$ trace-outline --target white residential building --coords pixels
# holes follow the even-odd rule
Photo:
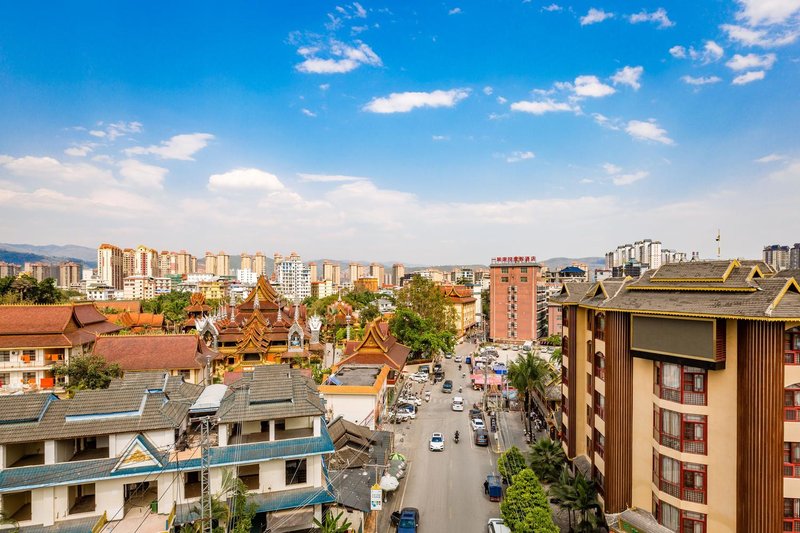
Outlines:
[[[249,285],[255,285],[257,281],[259,274],[249,269],[237,269],[237,281],[242,284]]]
[[[276,280],[280,286],[280,291],[283,296],[290,300],[301,300],[311,295],[311,282],[310,269],[301,260],[300,256],[293,251],[288,257],[284,257],[279,261],[275,261],[276,275]]]

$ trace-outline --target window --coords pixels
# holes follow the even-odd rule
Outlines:
[[[0,350],[0,363],[5,362],[10,362],[10,351],[8,350]]]
[[[679,451],[706,455],[706,429],[707,421],[705,415],[683,414],[664,409],[654,408],[654,439],[660,444]]]
[[[523,273],[527,273],[528,271],[528,267],[520,267],[520,272]]]
[[[654,380],[654,391],[660,398],[687,405],[706,405],[706,371],[700,368],[657,362],[654,366],[655,375]]]
[[[36,362],[36,350],[22,350],[22,356],[21,354],[22,361],[27,362]]]
[[[604,484],[605,486],[604,476],[597,467],[596,464],[593,468],[593,478],[596,482],[598,493],[602,496],[604,493]]]
[[[568,371],[567,367],[563,366],[561,368],[561,380],[563,385],[568,386],[569,386]]]
[[[660,491],[685,501],[696,503],[706,503],[706,466],[700,464],[683,462],[653,451],[653,482]]]
[[[590,423],[591,425],[592,409],[590,405],[586,405],[586,409],[587,423]],[[587,449],[591,449],[590,447]]]
[[[569,327],[568,311],[568,307],[562,307],[562,325],[565,327]],[[562,342],[562,346],[566,344]]]
[[[654,495],[653,498],[653,513],[659,523],[664,526],[674,531],[681,533],[706,533],[706,515],[704,514],[679,509],[667,503],[660,500]]]
[[[604,420],[604,396],[595,390],[594,397],[594,408],[595,412],[600,419]]]
[[[502,276],[501,278],[501,282],[506,283],[510,280],[509,279],[508,276]]]
[[[520,282],[522,283],[526,283],[528,282],[528,278],[527,276],[523,276],[520,278]]]
[[[785,388],[784,393],[784,421],[800,421],[800,383],[796,383]]]
[[[586,373],[587,381],[586,392],[590,394],[591,394],[593,390],[592,381],[592,377],[590,373]]]
[[[605,381],[605,355],[601,352],[595,353],[594,370],[595,376]]]
[[[594,319],[594,336],[596,340],[604,340],[605,324],[605,317],[604,313],[598,313]]]
[[[800,327],[795,327],[785,332],[784,361],[786,365],[800,365]]]
[[[285,469],[286,479],[286,485],[299,484],[303,484],[307,482],[306,459],[299,459],[297,460],[287,460]]]
[[[595,445],[594,449],[597,454],[602,458],[604,458],[604,454],[605,440],[604,435],[596,429],[594,431],[594,441]]]
[[[561,401],[562,409],[562,413],[567,416],[569,416],[569,411],[567,398],[566,396],[562,394]]]
[[[796,478],[800,477],[800,443],[792,442],[784,442],[783,459],[784,466],[783,467],[783,476]]]
[[[509,272],[509,268],[507,267],[501,267],[501,273],[506,274],[510,273]]]
[[[23,372],[22,376],[23,382],[23,384],[30,385],[35,385],[36,383],[36,372]]]
[[[800,531],[800,499],[792,498],[784,498],[784,512],[783,531],[785,532]]]

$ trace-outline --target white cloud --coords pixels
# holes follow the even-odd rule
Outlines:
[[[589,25],[602,22],[605,20],[614,16],[614,13],[606,12],[602,9],[590,8],[586,15],[580,18],[580,23],[582,26]]]
[[[762,163],[770,163],[780,161],[787,159],[786,155],[781,155],[776,153],[772,153],[755,160],[755,162]]]
[[[603,163],[602,168],[609,174],[616,174],[622,171],[622,168],[618,166],[611,163]]]
[[[574,92],[577,96],[586,97],[592,97],[596,98],[608,96],[616,92],[614,88],[601,82],[596,76],[589,75],[575,77]]]
[[[658,24],[658,28],[661,29],[674,26],[675,23],[669,19],[666,10],[663,8],[658,8],[656,11],[650,12],[643,10],[639,13],[630,15],[629,19],[632,24],[635,24],[643,22],[654,22]]]
[[[581,108],[566,102],[559,102],[549,99],[539,101],[520,101],[512,103],[510,107],[512,111],[524,112],[536,115],[542,115],[546,113],[555,112],[576,111]]]
[[[581,184],[589,184],[594,183],[594,180],[592,179],[587,178],[583,178],[578,182]]]
[[[366,18],[367,14],[366,10],[362,7],[360,3],[354,1],[353,6],[355,10],[354,16],[358,18]]]
[[[611,79],[614,84],[617,85],[621,84],[631,86],[634,90],[638,90],[641,86],[639,80],[644,70],[642,66],[631,67],[629,66],[625,66],[614,74]]]
[[[747,46],[756,46],[768,48],[785,46],[794,43],[800,35],[800,31],[795,27],[791,27],[781,30],[769,29],[755,29],[733,24],[724,24],[719,27],[727,33],[729,39]]]
[[[497,102],[502,105],[506,103],[507,101],[507,99],[501,96],[498,96],[497,98]]]
[[[552,12],[556,12],[564,10],[563,9],[560,5],[553,3],[552,4],[545,6],[542,7],[542,11]]]
[[[462,10],[458,7],[451,9],[448,11],[448,15],[453,15],[462,13]]]
[[[471,89],[460,88],[448,90],[437,90],[430,92],[414,92],[392,93],[387,97],[375,97],[363,107],[364,111],[383,114],[408,112],[414,109],[426,107],[433,108],[445,107],[450,108],[469,96]]]
[[[762,71],[750,71],[735,77],[732,82],[732,84],[737,85],[742,85],[761,80],[765,79],[765,73],[762,69]]]
[[[655,120],[645,121],[632,120],[627,123],[625,131],[634,138],[638,140],[650,141],[670,145],[674,144],[673,140],[667,136],[667,131],[659,127]]]
[[[119,173],[125,183],[132,186],[154,189],[163,189],[163,181],[168,172],[168,169],[152,165],[146,164],[134,159],[128,159],[118,162]]]
[[[139,133],[143,131],[143,126],[140,122],[132,121],[134,122],[117,121],[119,122],[111,123],[106,125],[102,122],[98,123],[97,126],[105,126],[105,129],[94,129],[89,131],[89,135],[100,138],[105,138],[112,141],[119,137],[134,133]]]
[[[315,117],[318,115],[312,111],[306,108],[302,108],[301,111],[303,114],[309,117]]]
[[[89,134],[95,137],[102,138],[106,137],[106,132],[101,130],[91,130],[90,129]]]
[[[333,39],[325,45],[318,43],[311,46],[301,46],[296,52],[306,59],[294,67],[299,71],[304,73],[325,74],[336,74],[349,72],[362,65],[375,66],[383,66],[380,58],[367,44],[356,40],[352,46]],[[319,57],[320,53],[329,57]]]
[[[99,184],[106,183],[113,183],[113,175],[108,171],[86,163],[64,163],[52,157],[25,156],[18,158],[0,155],[0,167],[17,176],[33,179],[66,182],[86,182]]]
[[[188,161],[193,160],[193,155],[207,146],[210,140],[214,139],[213,134],[203,133],[194,133],[190,134],[183,134],[174,136],[158,145],[152,145],[148,147],[135,147],[124,150],[127,155],[143,155],[152,154],[164,159],[186,160]]]
[[[612,119],[602,114],[598,113],[592,113],[592,117],[597,124],[605,128],[613,130],[618,130],[622,127],[619,119]]]
[[[680,45],[675,45],[669,49],[669,52],[673,57],[678,58],[685,58],[687,53],[686,48]]]
[[[319,85],[319,89],[323,91],[327,91],[330,87],[330,84],[326,83],[324,84]]]
[[[483,93],[488,96],[492,95],[493,93],[493,88],[490,86],[485,86],[483,89]]]
[[[738,19],[747,21],[750,25],[771,24],[781,24],[789,22],[800,13],[800,0],[737,0],[740,6],[740,12],[736,14]]]
[[[617,175],[612,178],[614,185],[621,186],[629,185],[634,183],[648,176],[650,172],[644,171],[637,171],[637,172],[625,174],[621,174]]]
[[[369,178],[345,175],[323,174],[299,173],[300,181],[307,182],[321,182],[325,183],[338,182],[349,182],[366,180]]]
[[[214,174],[209,177],[208,185],[208,189],[212,191],[236,190],[249,191],[255,189],[271,191],[279,191],[285,188],[282,182],[273,174],[254,168],[238,168],[222,174]]]
[[[724,49],[714,41],[709,40],[705,42],[703,49],[699,51],[690,46],[689,50],[689,54],[692,60],[703,62],[701,63],[706,64],[718,61],[724,54]]]
[[[772,53],[761,55],[751,53],[746,55],[735,54],[730,60],[726,62],[726,66],[735,71],[749,70],[754,69],[761,69],[768,70],[773,66],[776,61],[776,55]]]
[[[71,147],[64,150],[64,154],[76,157],[84,157],[91,153],[97,145],[96,143],[82,143]]]
[[[535,158],[535,154],[531,151],[516,151],[509,154],[506,158],[507,163],[514,163]]]
[[[140,217],[143,213],[152,214],[158,210],[149,198],[116,188],[110,187],[83,195],[71,195],[48,188],[39,188],[29,192],[4,189],[0,189],[0,205],[5,205],[6,209],[35,210],[39,212],[37,216],[41,219],[52,213],[59,213],[51,219],[48,232],[58,231],[61,226],[66,230],[65,240],[68,234],[74,234],[75,221],[82,219],[107,224],[108,218],[121,218],[128,219]],[[60,213],[69,213],[70,224],[64,224]]]
[[[694,77],[687,75],[680,78],[684,83],[695,86],[698,86],[710,84],[714,84],[722,81],[720,77],[716,76],[698,77]]]
[[[433,135],[432,138],[433,141],[445,141],[450,140],[450,137],[445,135]]]

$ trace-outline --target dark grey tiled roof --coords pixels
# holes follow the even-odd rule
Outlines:
[[[690,262],[668,263],[660,266],[653,274],[653,280],[666,279],[685,279],[683,280],[722,278],[729,268],[731,260],[720,260],[718,261],[706,261]]]
[[[648,271],[638,280],[628,280],[622,286],[617,282],[601,281],[608,296],[599,291],[599,284],[585,284],[565,283],[561,293],[551,298],[551,302],[563,304],[580,304],[601,309],[641,312],[739,318],[800,320],[800,295],[794,278],[776,276],[763,278],[756,276],[749,280],[755,266],[768,271],[767,276],[773,276],[773,272],[756,261],[744,261],[733,268],[725,282],[690,282],[650,281],[656,271]],[[719,263],[714,261],[707,269],[700,263],[675,263],[671,268],[675,279],[688,279],[688,274],[679,274],[680,267],[689,269],[694,277],[719,272]]]
[[[50,401],[52,401],[57,398],[51,393],[35,393],[30,394],[7,396],[0,396],[0,425],[24,422],[32,422],[38,420],[43,414],[44,410]]]
[[[101,390],[86,390],[78,391],[73,399],[69,403],[66,413],[69,417],[101,414],[122,413],[138,411],[142,405],[145,390],[137,388],[121,388],[113,391]]]
[[[254,372],[246,374],[238,381],[230,385],[228,394],[223,398],[219,411],[220,421],[224,423],[231,422],[278,419],[305,416],[318,416],[324,414],[316,385],[297,371],[289,368],[289,365],[265,365],[256,367]]]

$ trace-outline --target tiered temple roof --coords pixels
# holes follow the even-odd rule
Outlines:
[[[392,369],[398,372],[402,371],[411,349],[401,344],[397,340],[389,331],[388,322],[379,318],[370,323],[362,341],[349,342],[345,349],[345,358],[339,362],[338,366],[350,363],[361,364],[386,364]]]

